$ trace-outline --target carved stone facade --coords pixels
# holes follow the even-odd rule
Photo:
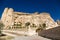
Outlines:
[[[42,13],[38,14],[37,12],[35,13],[29,13],[17,12],[13,12],[15,11],[11,8],[5,8],[3,13],[1,19],[5,26],[5,28],[8,28],[8,26],[13,27],[13,25],[19,23],[17,24],[22,23],[24,27],[25,23],[30,22],[32,24],[36,24],[34,25],[39,26],[39,24],[41,24],[45,23],[47,27],[46,29],[52,28],[58,26],[56,22],[50,17],[50,14],[46,13]]]

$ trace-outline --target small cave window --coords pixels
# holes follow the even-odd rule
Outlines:
[[[15,18],[17,18],[16,16]]]
[[[7,15],[10,16],[11,18],[11,15]]]
[[[26,22],[25,25],[28,26],[30,25],[30,22]]]
[[[7,22],[8,22],[8,21],[7,20]]]

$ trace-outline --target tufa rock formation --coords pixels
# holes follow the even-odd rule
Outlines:
[[[17,12],[13,12],[15,11],[11,8],[5,8],[3,13],[1,19],[4,24],[6,29],[9,27],[7,26],[14,27],[13,25],[16,24],[22,23],[23,27],[25,24],[25,23],[29,22],[31,24],[35,24],[38,28],[39,24],[41,24],[45,23],[47,27],[46,29],[53,28],[57,26],[58,26],[56,22],[51,18],[50,14],[46,13],[42,13],[38,14],[37,12],[35,13],[30,14],[30,13]]]

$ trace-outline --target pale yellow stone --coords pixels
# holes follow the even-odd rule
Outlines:
[[[7,9],[9,8],[5,8],[3,13],[1,19],[3,22],[5,26],[5,28],[9,28],[6,26],[11,26],[11,28],[15,21],[16,23],[20,22],[24,25],[26,22],[30,22],[32,24],[33,23],[37,25],[38,27],[39,25],[40,24],[46,23],[47,28],[46,29],[52,28],[58,26],[58,25],[50,16],[50,14],[46,13],[42,13],[38,14],[38,12],[32,14],[20,12],[13,12],[15,11],[11,8]]]

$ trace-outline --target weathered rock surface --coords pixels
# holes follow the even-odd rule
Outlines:
[[[60,40],[60,26],[50,29],[42,31],[39,31],[38,34],[40,36],[47,37],[45,38],[50,38],[56,40]]]
[[[38,14],[37,12],[35,13],[30,14],[30,13],[17,12],[13,12],[15,11],[11,8],[5,8],[5,9],[2,15],[1,19],[4,24],[6,29],[8,29],[9,25],[11,27],[13,27],[14,23],[18,23],[19,25],[20,21],[23,25],[24,26],[26,22],[30,22],[32,25],[33,23],[37,26],[39,26],[39,24],[41,24],[45,23],[47,27],[46,29],[53,28],[57,26],[57,23],[51,18],[50,14],[46,13],[42,13]]]

